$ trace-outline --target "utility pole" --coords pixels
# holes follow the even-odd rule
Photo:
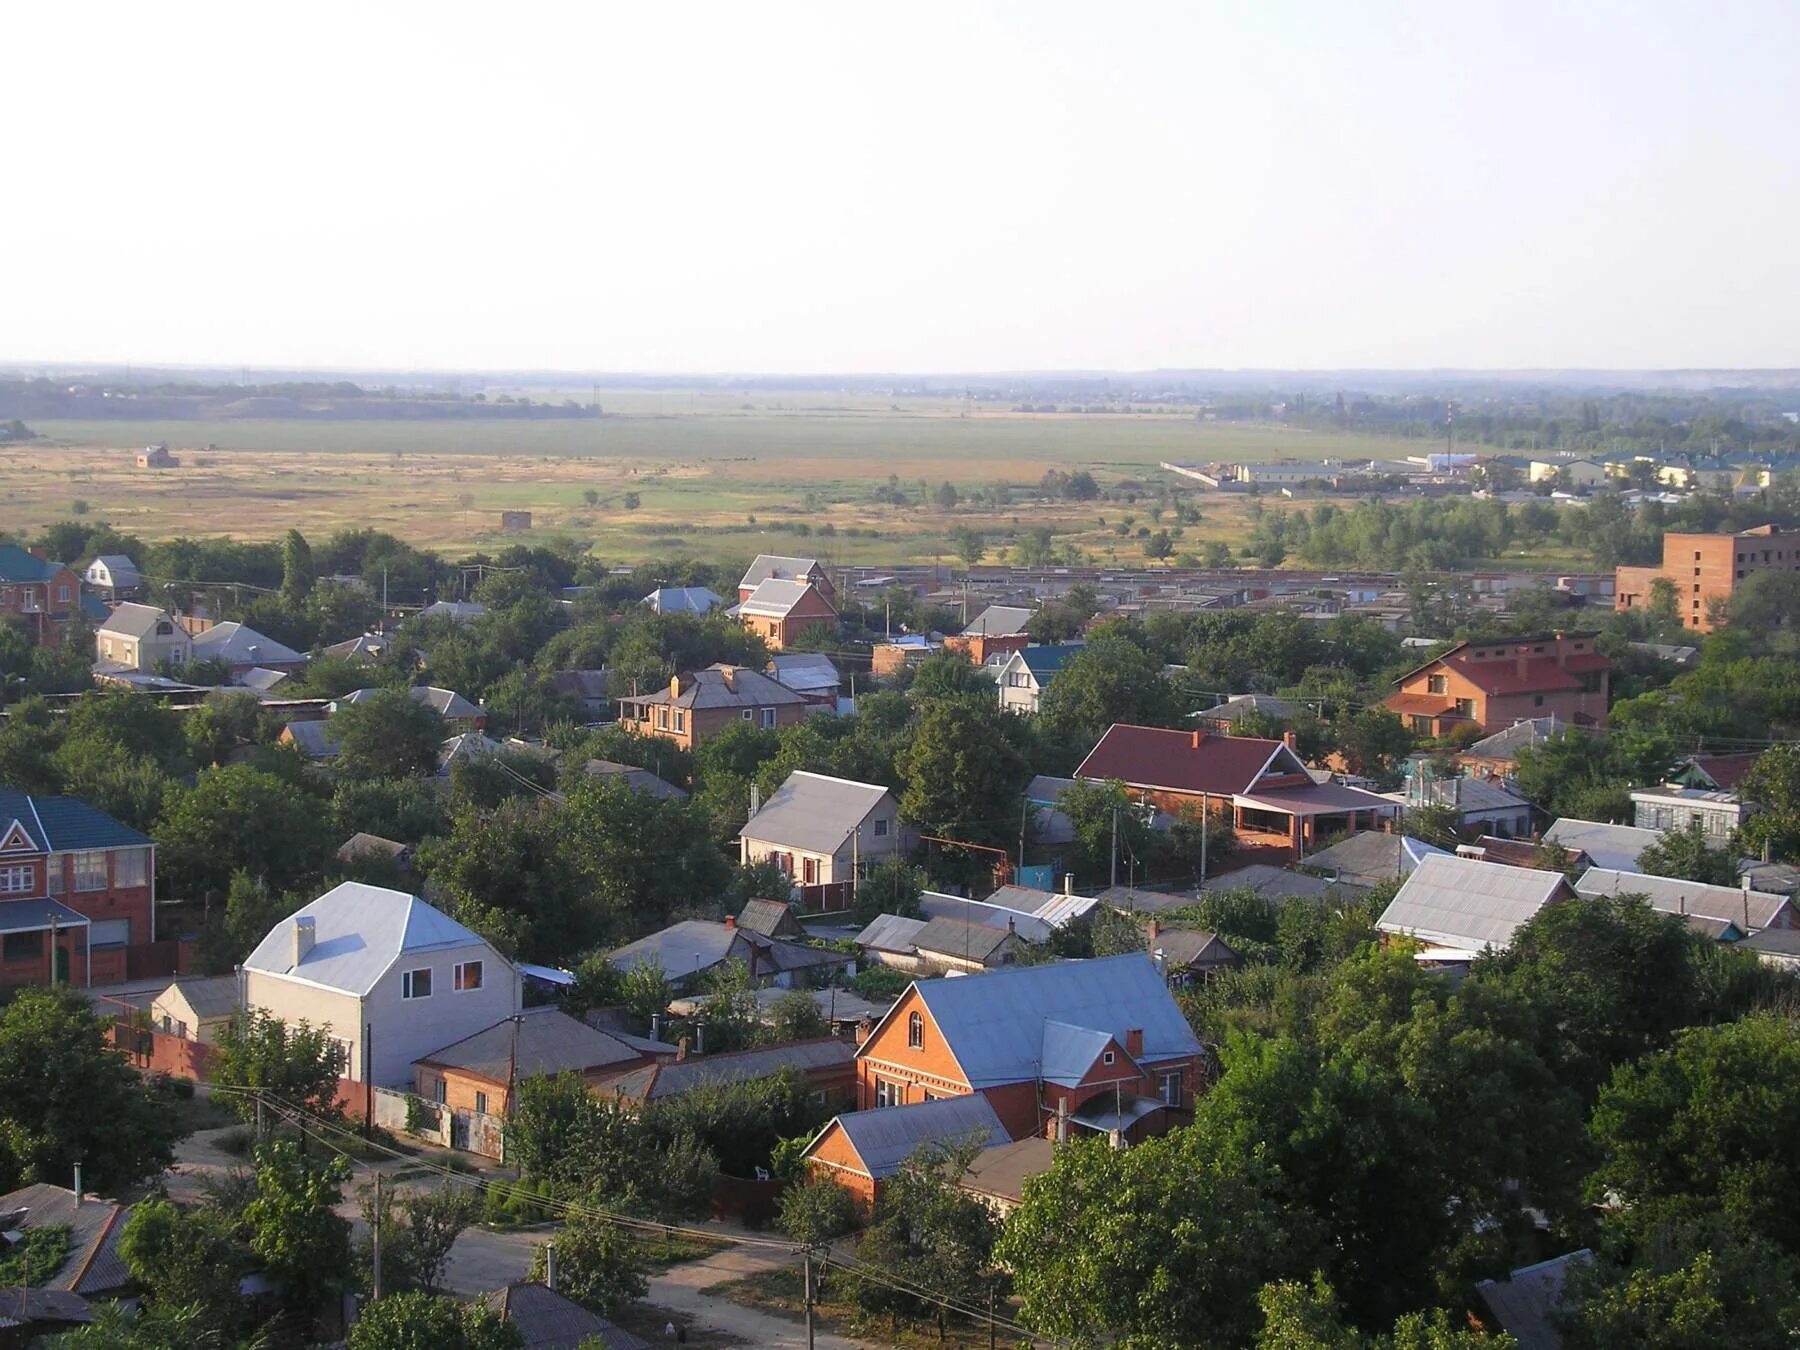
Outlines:
[[[1118,810],[1116,806],[1111,811],[1111,844],[1109,856],[1109,883],[1110,887],[1116,887],[1117,881],[1118,816]]]
[[[377,1167],[374,1182],[375,1189],[374,1202],[374,1221],[371,1225],[372,1286],[371,1299],[378,1302],[382,1295],[382,1265],[381,1232],[385,1216],[383,1206],[382,1174]]]
[[[362,1051],[362,1071],[365,1082],[365,1110],[364,1131],[365,1137],[370,1137],[373,1127],[373,1083],[370,1068],[372,1061],[372,1023],[366,1023]],[[346,1073],[350,1067],[346,1064]]]
[[[1202,885],[1206,879],[1209,824],[1210,811],[1207,806],[1206,800],[1203,795],[1201,811],[1201,851],[1199,871],[1199,880]]]
[[[814,1341],[813,1307],[814,1303],[814,1277],[811,1248],[807,1248],[804,1253],[803,1266],[805,1328],[807,1350],[814,1350]]]
[[[996,1293],[993,1285],[990,1280],[988,1291],[988,1342],[989,1350],[996,1350],[997,1342],[997,1325],[995,1317],[996,1305]]]

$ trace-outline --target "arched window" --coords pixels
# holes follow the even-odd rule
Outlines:
[[[908,1040],[909,1048],[919,1049],[923,1047],[923,1021],[921,1013],[914,1011],[908,1016]]]

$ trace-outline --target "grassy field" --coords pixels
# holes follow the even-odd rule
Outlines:
[[[889,563],[951,555],[949,536],[958,527],[977,527],[1000,541],[1022,526],[1051,525],[1101,561],[1140,562],[1141,546],[1112,532],[1120,514],[1144,514],[1118,503],[1022,504],[1005,513],[884,506],[870,496],[891,475],[916,496],[919,483],[954,482],[962,492],[999,483],[1027,489],[1050,468],[1091,470],[1102,483],[1163,480],[1159,462],[1402,454],[1410,443],[1198,422],[1188,415],[1018,415],[921,400],[899,405],[871,400],[632,392],[618,397],[601,390],[607,417],[589,420],[433,422],[381,421],[40,422],[38,443],[0,450],[0,529],[29,533],[85,504],[89,515],[149,539],[194,533],[264,539],[295,525],[311,536],[352,524],[382,528],[418,544],[454,551],[512,541],[497,529],[501,509],[533,512],[532,538],[568,537],[620,562],[670,556],[733,557],[760,551],[825,553],[838,562]],[[1214,538],[1239,543],[1249,530],[1246,500],[1213,497],[1176,547],[1197,550]],[[138,471],[131,453],[154,440],[166,442],[183,460],[179,470]],[[829,522],[839,533],[828,541],[798,533]],[[875,531],[875,537],[846,537],[844,530]]]

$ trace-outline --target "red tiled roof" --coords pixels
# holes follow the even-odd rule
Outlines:
[[[1582,681],[1571,671],[1550,657],[1532,657],[1522,664],[1516,659],[1474,661],[1459,652],[1444,659],[1443,663],[1491,695],[1544,692],[1579,689]]]
[[[1115,724],[1105,733],[1075,773],[1078,778],[1094,780],[1117,779],[1133,785],[1193,794],[1232,795],[1248,790],[1265,763],[1284,744],[1276,740]]]
[[[1761,756],[1761,750],[1752,752],[1715,755],[1698,755],[1693,757],[1694,764],[1701,769],[1723,790],[1735,789],[1751,768]]]

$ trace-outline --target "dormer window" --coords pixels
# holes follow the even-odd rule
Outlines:
[[[1112,1067],[1116,1061],[1116,1054],[1114,1050],[1109,1049],[1103,1052],[1102,1059],[1103,1066]]]

